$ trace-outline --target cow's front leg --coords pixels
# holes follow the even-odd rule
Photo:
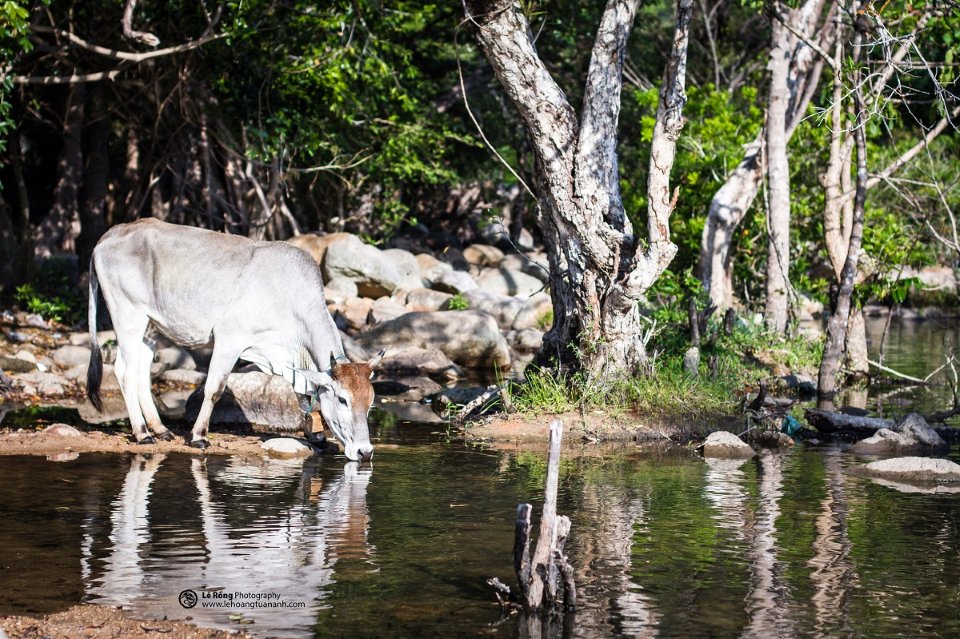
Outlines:
[[[237,360],[237,356],[232,354],[228,356],[222,355],[217,349],[215,344],[204,387],[204,397],[192,431],[190,446],[203,450],[209,447],[210,443],[207,438],[210,420],[214,406],[222,394],[225,387],[228,376]]]

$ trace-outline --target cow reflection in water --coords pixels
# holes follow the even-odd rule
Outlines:
[[[231,615],[241,614],[270,636],[301,635],[315,623],[316,613],[334,580],[334,566],[338,559],[350,557],[374,561],[374,549],[367,543],[368,518],[366,495],[372,472],[351,461],[325,485],[314,473],[314,464],[300,460],[254,460],[231,458],[208,474],[206,459],[190,458],[188,471],[196,490],[196,503],[191,503],[191,490],[183,484],[185,471],[175,476],[180,493],[170,494],[169,479],[161,472],[160,488],[154,488],[154,479],[167,457],[135,455],[121,492],[111,507],[111,529],[105,550],[91,525],[83,544],[83,576],[89,598],[99,603],[122,604],[141,614],[174,618],[189,616],[201,624],[227,626]],[[228,594],[235,593],[274,593],[285,602],[303,602],[302,607],[266,608],[203,608],[204,602],[223,602]],[[183,590],[194,590],[201,599],[193,609],[183,609],[177,598]],[[186,471],[183,458],[169,461],[170,470]],[[157,498],[151,504],[151,493],[156,490]],[[295,486],[293,499],[287,494]]]

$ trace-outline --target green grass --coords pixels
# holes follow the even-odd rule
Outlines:
[[[790,337],[768,333],[761,326],[744,322],[729,336],[723,334],[718,325],[709,327],[701,349],[700,368],[696,377],[683,371],[682,361],[689,344],[684,330],[680,326],[657,337],[657,355],[652,375],[620,379],[601,385],[582,374],[554,374],[547,370],[528,368],[525,381],[512,383],[509,389],[513,406],[522,413],[560,413],[578,410],[602,410],[611,414],[631,412],[662,417],[721,416],[735,414],[742,395],[748,390],[753,391],[761,380],[775,378],[786,372],[815,373],[822,353],[822,342],[802,336]]]

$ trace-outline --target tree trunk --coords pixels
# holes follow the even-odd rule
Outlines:
[[[747,145],[744,157],[711,200],[702,237],[700,260],[700,277],[713,305],[723,309],[733,307],[735,299],[732,274],[732,248],[735,233],[750,207],[758,191],[761,177],[761,165],[759,156],[763,143],[764,130],[760,131],[756,139]]]
[[[836,306],[832,311],[827,326],[827,336],[818,377],[818,396],[829,399],[835,395],[839,370],[843,360],[852,301],[863,230],[864,212],[868,177],[867,172],[865,128],[866,122],[860,70],[858,65],[853,72],[852,80],[855,117],[854,135],[857,158],[856,188],[850,237],[846,252],[846,257],[839,281],[840,286]],[[862,41],[862,34],[858,31],[854,37],[853,50],[857,52]]]
[[[766,135],[767,177],[769,192],[769,201],[767,217],[768,242],[765,317],[767,329],[781,334],[786,330],[789,317],[790,186],[789,165],[787,154],[787,111],[789,99],[788,74],[791,53],[790,32],[774,17],[772,23],[772,45],[769,67],[771,76],[768,100]]]
[[[88,110],[90,118],[85,140],[86,158],[80,202],[80,232],[77,241],[77,252],[81,268],[87,268],[95,244],[106,230],[104,214],[106,193],[109,175],[108,151],[109,133],[109,114],[105,104],[103,87],[97,83],[92,93]]]
[[[745,145],[744,157],[713,197],[708,210],[702,237],[700,260],[700,279],[710,298],[710,302],[721,310],[734,306],[735,302],[732,274],[732,244],[736,231],[753,203],[760,186],[761,174],[760,154],[767,134],[762,129],[753,141]],[[787,142],[804,114],[818,84],[823,64],[813,49],[800,39],[793,37],[788,69]],[[820,32],[819,41],[822,46],[829,46],[836,34],[831,25],[836,6],[832,4],[823,19],[824,0],[807,0],[801,8],[787,14],[795,29],[815,41],[814,34]]]
[[[34,232],[35,250],[39,258],[57,253],[72,252],[75,248],[79,222],[77,215],[78,205],[78,193],[81,186],[83,169],[83,155],[82,140],[86,91],[83,82],[71,86],[66,108],[63,127],[63,142],[57,166],[57,179],[53,194],[53,203],[49,212]]]
[[[681,128],[687,42],[693,0],[678,1],[676,34],[663,83],[652,145],[646,249],[642,250],[620,200],[616,150],[616,131],[620,105],[621,75],[626,41],[639,0],[610,0],[604,12],[593,49],[585,90],[581,121],[537,55],[522,8],[508,0],[466,2],[468,18],[476,28],[477,39],[504,90],[519,111],[534,149],[538,179],[539,219],[551,268],[550,280],[555,322],[545,339],[539,362],[582,369],[599,379],[646,370],[647,358],[638,302],[671,261],[677,249],[669,237],[669,217],[674,204],[668,185],[677,140]]]

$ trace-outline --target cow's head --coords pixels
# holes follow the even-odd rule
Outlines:
[[[325,423],[344,446],[344,453],[348,459],[365,461],[371,459],[373,450],[369,435],[367,416],[374,397],[374,389],[370,381],[385,352],[381,351],[378,355],[369,361],[360,363],[340,362],[331,354],[330,367],[327,371],[300,370],[313,387],[313,392]]]

